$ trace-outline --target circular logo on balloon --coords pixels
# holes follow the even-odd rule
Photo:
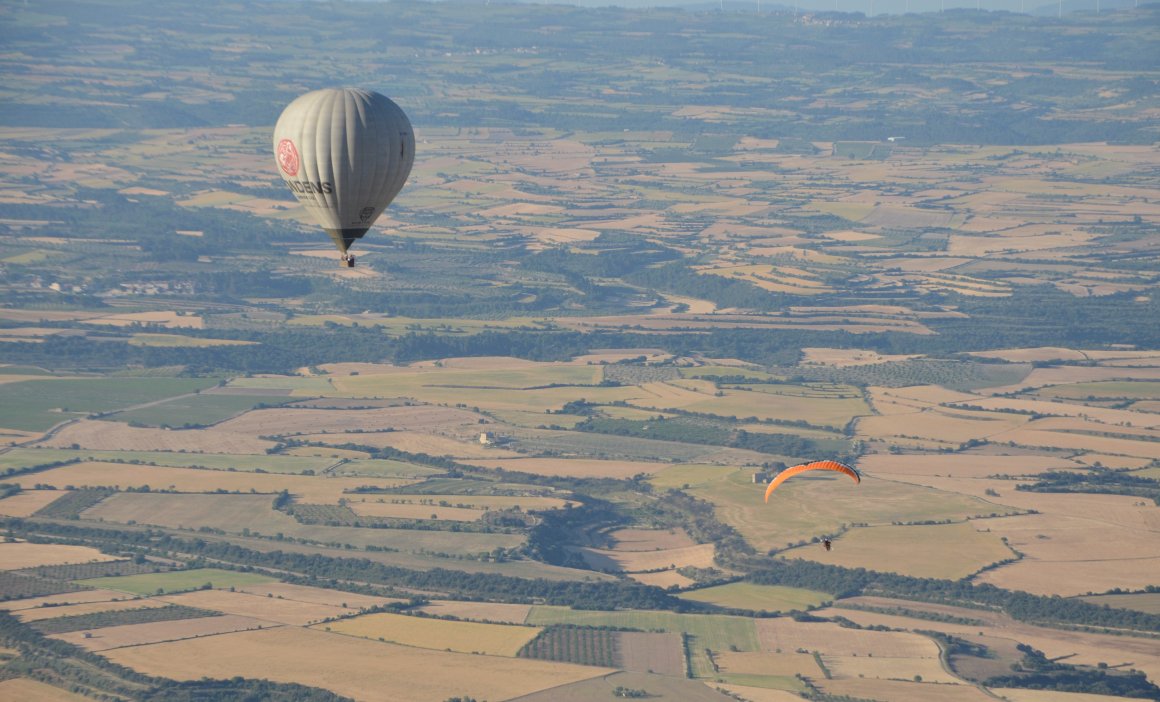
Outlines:
[[[300,161],[298,152],[293,142],[289,139],[283,139],[279,142],[276,152],[276,158],[281,170],[289,176],[293,177],[297,175],[299,169]]]

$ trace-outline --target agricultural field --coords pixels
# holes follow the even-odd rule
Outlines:
[[[0,681],[0,697],[70,699],[72,689],[128,700],[102,659],[175,680],[232,679],[244,687],[295,681],[361,700],[569,702],[635,694],[675,700],[777,702],[808,699],[1095,702],[1094,693],[988,688],[983,679],[1017,672],[1025,643],[1096,691],[1100,674],[1160,683],[1155,588],[1160,556],[1160,366],[1157,166],[1154,5],[1025,12],[1003,7],[874,13],[602,8],[450,4],[306,3],[287,14],[260,4],[208,1],[209,29],[176,0],[85,6],[50,0],[5,11],[5,109],[0,112],[0,591],[6,612],[0,679],[33,668],[61,676]],[[269,163],[270,130],[279,110],[298,93],[304,64],[318,81],[387,86],[413,121],[418,151],[406,189],[356,247],[360,265],[348,270]],[[828,457],[852,464],[862,481],[829,474],[795,476],[764,502],[762,485],[783,465]],[[105,658],[69,658],[68,641]],[[1136,699],[1160,697],[1160,687],[1139,685]]]
[[[754,620],[742,617],[705,614],[680,614],[668,612],[633,611],[602,612],[569,610],[557,607],[534,606],[528,616],[526,623],[534,625],[565,624],[584,626],[620,627],[643,631],[660,631],[689,634],[692,638],[689,648],[691,652],[691,666],[694,677],[712,677],[712,662],[705,651],[739,650],[746,651],[760,650]]]
[[[56,544],[41,544],[10,540],[0,543],[0,567],[4,570],[16,570],[46,566],[69,564],[80,564],[92,562],[115,561],[116,557],[105,554],[91,547]]]
[[[782,551],[779,555],[786,558],[800,558],[852,568],[864,568],[915,576],[955,580],[968,577],[999,562],[1015,558],[1015,553],[1002,542],[998,534],[979,531],[973,523],[956,523],[941,525],[878,526],[871,528],[855,528],[835,540],[833,550],[827,551],[816,544]]]
[[[79,581],[79,584],[101,589],[115,590],[142,596],[187,591],[202,588],[208,584],[215,588],[225,588],[258,584],[274,580],[268,576],[209,568],[193,569],[153,574],[99,578]]]
[[[494,656],[482,656],[410,647],[318,630],[293,627],[282,627],[112,650],[104,654],[112,661],[150,674],[189,680],[206,676],[224,678],[239,676],[294,682],[322,687],[359,700],[392,699],[401,702],[425,702],[465,694],[482,695],[484,699],[509,699],[608,673],[608,669]]]
[[[160,400],[177,395],[197,392],[212,386],[214,381],[205,379],[151,378],[112,378],[53,377],[42,379],[0,384],[0,409],[0,427],[32,431],[43,431],[66,420],[115,411]]]
[[[679,595],[683,599],[729,608],[773,612],[783,612],[813,608],[831,600],[833,596],[823,593],[794,587],[757,585],[752,583],[738,582],[687,591]]]
[[[386,613],[375,613],[340,620],[320,626],[328,631],[420,648],[507,657],[514,656],[542,631],[539,627],[454,621]]]

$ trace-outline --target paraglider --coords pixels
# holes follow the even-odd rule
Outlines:
[[[765,492],[765,502],[769,501],[770,496],[779,485],[792,476],[808,471],[817,470],[826,470],[840,472],[850,476],[856,483],[860,483],[861,475],[857,470],[845,464],[830,460],[823,460],[797,465],[784,470],[775,477],[768,485]]]
[[[298,97],[284,109],[274,128],[273,147],[277,168],[296,198],[332,238],[341,253],[344,266],[353,267],[355,257],[347,252],[353,242],[364,235],[405,184],[414,160],[415,142],[411,124],[402,109],[387,97],[373,91],[351,88],[315,90]]]
[[[791,477],[804,472],[816,470],[828,470],[843,473],[851,477],[856,484],[861,482],[861,474],[851,466],[832,460],[823,460],[797,465],[781,471],[768,485],[765,492],[765,502],[768,502],[771,495],[784,481]],[[822,544],[827,552],[831,551],[834,542],[829,538],[822,538]]]

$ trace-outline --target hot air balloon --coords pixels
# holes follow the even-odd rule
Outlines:
[[[789,478],[800,473],[813,470],[826,470],[840,472],[850,476],[856,483],[860,483],[860,473],[850,466],[836,461],[824,460],[797,465],[786,469],[779,473],[768,485],[765,492],[765,502],[769,501],[770,496],[779,485]]]
[[[343,265],[352,268],[355,259],[347,250],[355,240],[363,236],[403,187],[413,164],[415,145],[411,124],[402,109],[390,99],[376,92],[351,88],[317,90],[298,97],[284,109],[274,128],[273,145],[277,168],[296,198],[331,237],[342,254]]]

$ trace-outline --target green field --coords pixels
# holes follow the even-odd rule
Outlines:
[[[760,585],[746,582],[736,582],[682,593],[678,596],[683,599],[710,604],[722,607],[759,611],[780,612],[800,610],[818,606],[832,599],[832,595],[807,589],[781,586]]]
[[[23,468],[77,458],[78,451],[56,449],[36,449],[12,448],[0,454],[0,474]]]
[[[118,377],[114,378],[56,378],[0,384],[0,427],[29,431],[43,431],[62,421],[92,414],[114,411],[136,405],[199,391],[217,384],[215,379],[163,378],[158,377],[144,378]]]
[[[92,579],[75,581],[79,584],[98,588],[124,591],[143,596],[164,593],[168,594],[199,589],[211,582],[214,589],[277,582],[277,578],[256,574],[210,568],[197,569],[162,573]]]
[[[355,459],[342,462],[330,472],[336,476],[396,477],[401,478],[420,478],[445,472],[439,469],[401,461],[385,459]]]
[[[692,638],[689,648],[692,653],[692,667],[695,677],[714,677],[713,665],[703,650],[722,651],[730,650],[749,651],[761,650],[753,620],[745,617],[705,614],[685,614],[655,611],[590,611],[551,606],[535,606],[531,610],[525,623],[533,625],[564,624],[587,626],[619,627],[647,631],[661,631],[691,634]]]
[[[111,415],[107,419],[155,427],[171,427],[178,428],[207,426],[224,420],[263,405],[280,405],[300,399],[287,396],[264,396],[209,394],[200,394],[191,396],[176,398],[154,405]]]

